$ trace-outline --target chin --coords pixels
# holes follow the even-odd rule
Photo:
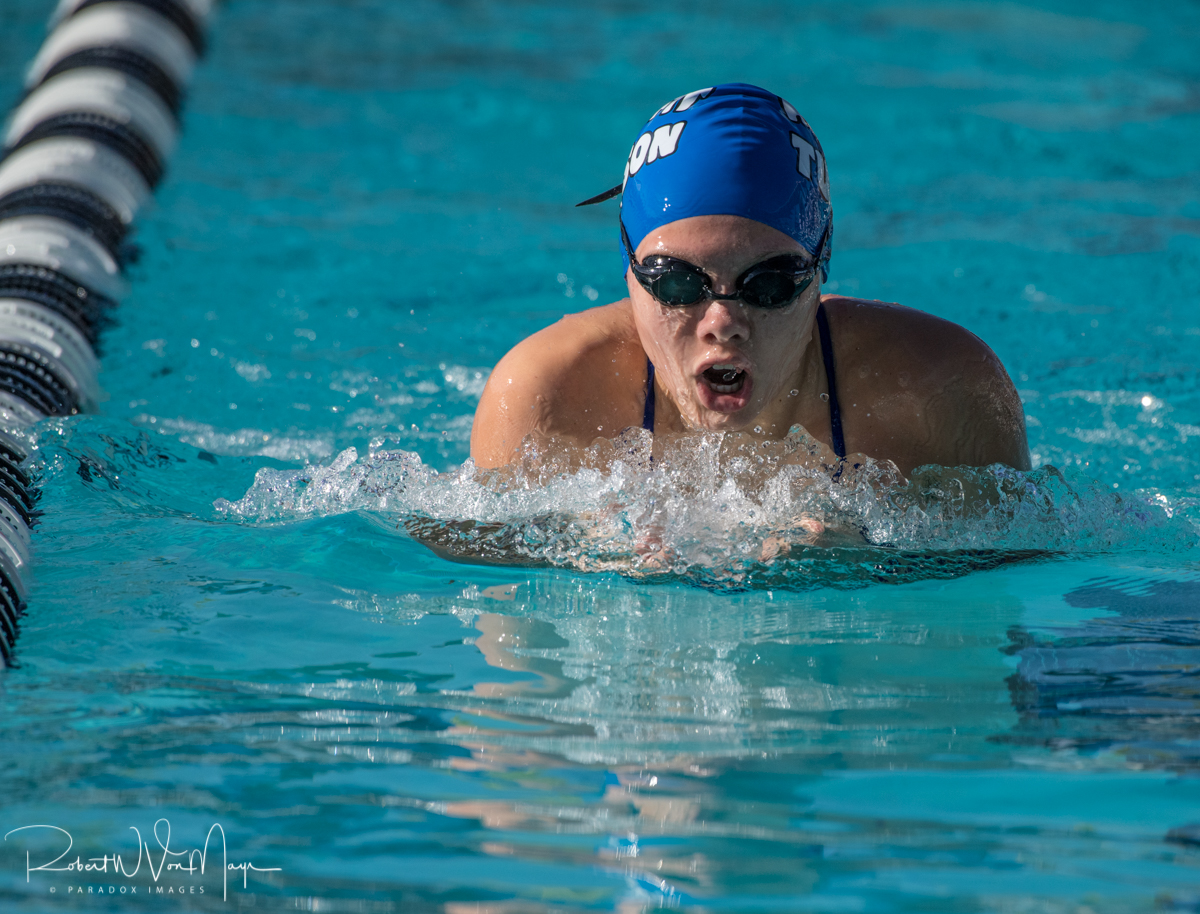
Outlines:
[[[743,431],[750,427],[753,421],[753,416],[747,408],[734,413],[726,413],[705,409],[698,409],[695,424],[698,429],[717,432],[734,432]]]

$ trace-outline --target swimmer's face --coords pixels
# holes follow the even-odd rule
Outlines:
[[[736,300],[702,300],[694,305],[671,307],[661,304],[639,284],[630,269],[627,278],[635,323],[643,347],[655,366],[658,382],[669,394],[688,426],[699,429],[736,430],[754,427],[761,416],[783,401],[800,373],[800,359],[811,336],[819,295],[819,277],[789,306],[774,310],[753,307]],[[783,254],[809,256],[798,242],[773,228],[741,216],[700,216],[672,222],[652,232],[642,240],[635,252],[640,263],[649,255],[666,255],[690,262],[707,272],[715,293],[734,294],[738,277],[759,262]]]

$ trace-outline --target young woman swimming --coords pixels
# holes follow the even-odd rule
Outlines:
[[[585,203],[599,202],[622,193],[620,225],[629,298],[572,315],[522,341],[501,360],[489,378],[474,418],[470,451],[477,465],[490,468],[511,463],[531,433],[582,446],[638,425],[658,434],[729,430],[780,440],[797,424],[843,459],[850,452],[893,461],[905,475],[921,464],[1030,467],[1023,410],[1011,380],[989,346],[957,324],[896,304],[820,294],[832,248],[832,215],[824,154],[813,131],[790,103],[756,86],[730,83],[690,93],[659,109],[640,132],[627,161],[623,184]]]

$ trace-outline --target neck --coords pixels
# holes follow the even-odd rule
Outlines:
[[[763,436],[778,439],[785,437],[793,426],[802,425],[807,429],[814,425],[821,426],[821,420],[828,415],[828,402],[821,399],[822,394],[828,393],[820,345],[815,320],[795,369],[778,392],[760,413],[750,424],[750,428],[761,427]]]

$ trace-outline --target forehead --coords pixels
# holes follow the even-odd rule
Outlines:
[[[737,270],[766,258],[783,254],[798,254],[806,258],[809,254],[796,240],[774,228],[742,216],[722,215],[689,217],[669,223],[650,232],[638,246],[636,253],[639,259],[651,254],[663,254],[677,257],[714,270]]]

